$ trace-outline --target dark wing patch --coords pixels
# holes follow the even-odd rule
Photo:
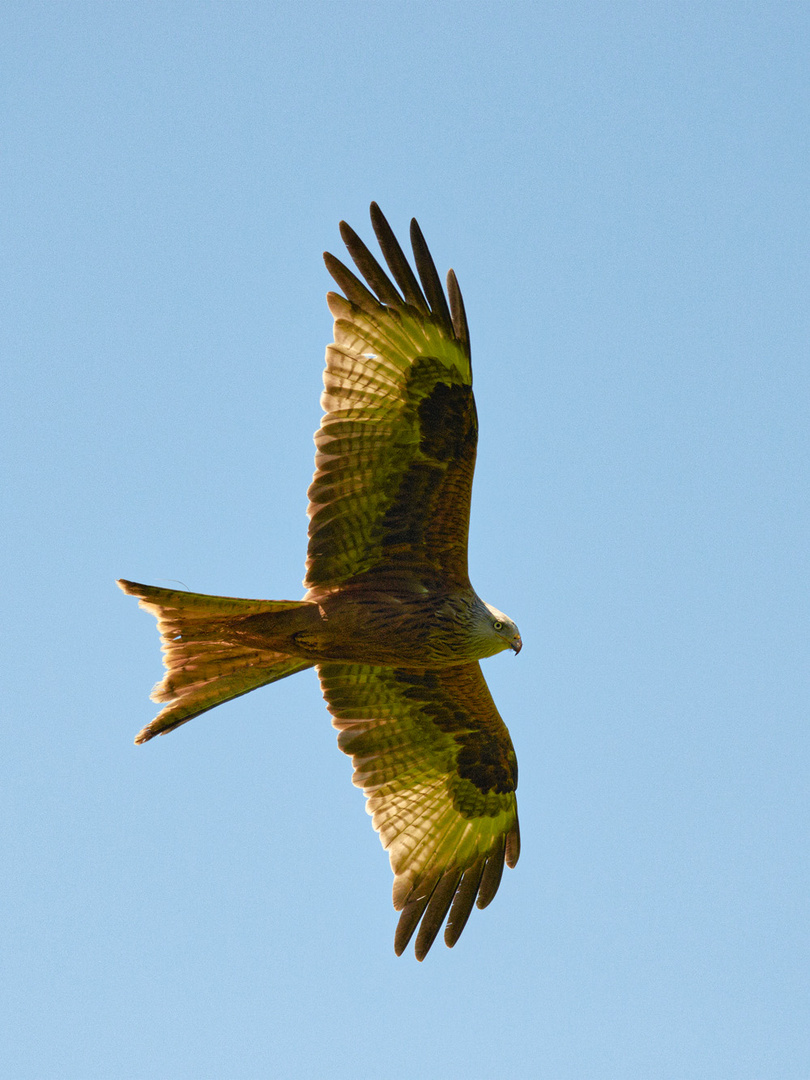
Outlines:
[[[476,412],[471,387],[437,381],[429,394],[419,402],[418,411],[421,437],[420,450],[425,456],[445,461],[475,453],[477,438]]]
[[[457,745],[456,765],[459,778],[472,783],[478,791],[470,792],[467,784],[453,782],[454,804],[459,812],[469,817],[500,812],[500,801],[480,800],[489,793],[508,794],[517,788],[517,759],[507,731],[490,697],[491,709],[480,710],[471,724],[471,702],[479,709],[484,697],[482,689],[489,691],[477,664],[453,666],[448,692],[448,669],[418,672],[408,669],[396,670],[395,675],[402,687],[403,696],[417,705],[420,713],[434,723],[439,730],[451,736]]]
[[[509,732],[497,712],[477,662],[425,673],[360,665],[319,664],[321,686],[339,736],[339,747],[354,759],[354,783],[365,790],[367,806],[395,873],[394,907],[402,913],[395,941],[396,952],[401,953],[421,919],[415,954],[422,959],[449,910],[451,915],[444,937],[449,946],[455,943],[476,899],[481,908],[495,895],[504,863],[514,867],[520,851],[515,788],[518,774]]]

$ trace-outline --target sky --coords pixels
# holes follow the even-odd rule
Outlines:
[[[810,1073],[808,906],[808,183],[808,6],[794,3],[504,2],[49,3],[7,0],[2,13],[2,286],[3,698],[0,1042],[12,1080],[335,1078],[622,1080],[806,1080]],[[140,748],[132,737],[156,712],[147,695],[162,673],[154,621],[114,587],[116,577],[239,597],[300,598],[324,348],[331,338],[322,250],[341,255],[340,218],[369,240],[372,198],[404,241],[416,215],[440,270],[456,269],[470,321],[480,432],[470,543],[471,578],[480,595],[518,621],[525,648],[483,663],[520,760],[521,859],[451,952],[439,940],[423,964],[393,954],[392,876],[310,671],[252,693]]]

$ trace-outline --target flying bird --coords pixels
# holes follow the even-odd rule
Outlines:
[[[344,295],[328,292],[327,301],[334,320],[334,342],[327,347],[321,424],[316,434],[315,474],[308,492],[309,533],[304,596],[301,601],[250,600],[174,591],[122,580],[117,584],[157,618],[167,672],[150,696],[166,706],[136,737],[137,744],[168,732],[221,703],[314,665],[342,750],[353,758],[353,783],[364,790],[368,808],[394,874],[393,903],[399,914],[394,951],[401,955],[419,924],[414,953],[422,961],[446,918],[444,940],[450,948],[457,942],[474,904],[487,907],[498,889],[504,865],[517,864],[520,843],[516,801],[517,765],[513,744],[486,685],[479,661],[509,648],[519,653],[522,642],[515,622],[477,596],[469,581],[467,556],[470,501],[477,442],[468,325],[456,275],[449,270],[446,295],[417,221],[411,221],[411,239],[418,280],[378,205],[371,203],[371,221],[390,276],[348,224],[340,222],[341,237],[365,283],[333,255],[325,253],[326,266]]]

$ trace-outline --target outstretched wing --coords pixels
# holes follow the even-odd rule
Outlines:
[[[494,898],[504,865],[515,866],[519,855],[519,833],[516,802],[517,762],[509,734],[495,707],[478,663],[422,673],[363,665],[320,664],[318,669],[322,690],[339,736],[339,747],[353,758],[355,784],[365,790],[368,809],[394,871],[393,907],[402,912],[395,936],[395,952],[401,955],[421,919],[414,952],[423,960],[449,911],[444,941],[451,947],[457,942],[475,901],[482,909]]]
[[[383,255],[402,295],[351,227],[341,222],[341,235],[355,263],[376,296],[339,260],[327,253],[325,263],[345,295],[327,294],[334,321],[335,342],[327,348],[322,403],[325,413],[316,436],[316,471],[309,492],[309,541],[305,587],[336,586],[361,577],[429,576],[433,581],[466,584],[469,507],[477,441],[477,421],[473,397],[468,330],[461,295],[452,270],[447,277],[449,305],[416,220],[411,222],[411,238],[421,287],[380,209],[372,202],[371,218]]]

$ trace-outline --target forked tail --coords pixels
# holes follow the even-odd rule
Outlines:
[[[168,703],[155,719],[138,733],[134,742],[141,743],[167,732],[221,703],[312,666],[311,662],[283,651],[257,646],[256,635],[245,632],[246,625],[260,622],[264,631],[278,621],[287,633],[299,614],[304,617],[314,605],[302,602],[254,600],[212,596],[152,587],[121,579],[117,583],[124,592],[140,599],[140,606],[157,617],[166,674],[151,692],[152,701]]]

